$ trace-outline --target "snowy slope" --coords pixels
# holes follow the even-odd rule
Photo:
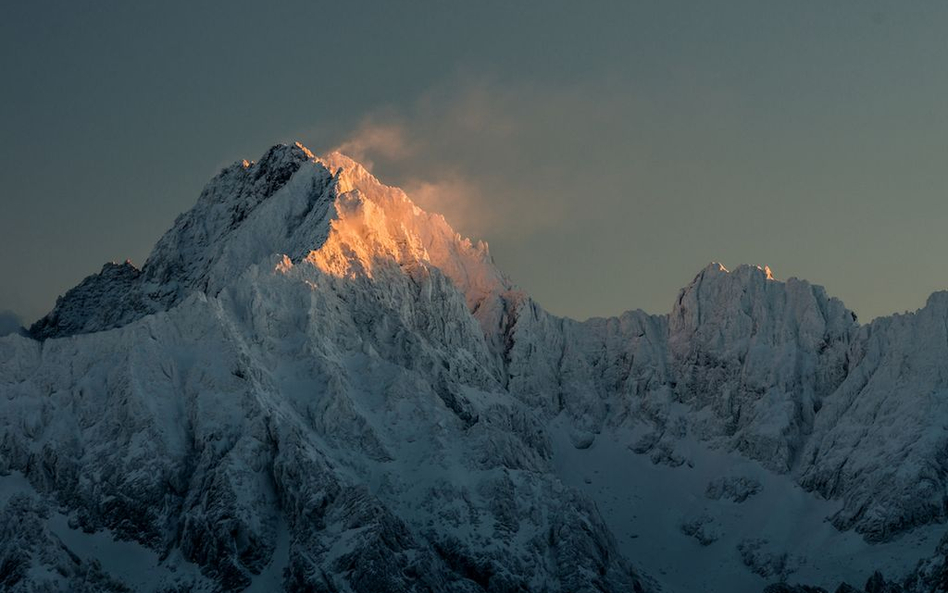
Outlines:
[[[0,558],[13,558],[6,585],[15,590],[93,587],[161,591],[176,587],[304,591],[757,591],[770,581],[853,582],[879,568],[900,577],[935,549],[945,517],[946,323],[947,298],[937,293],[921,312],[860,325],[842,303],[803,280],[776,281],[768,269],[710,265],[683,289],[668,316],[636,311],[583,323],[550,315],[494,266],[486,245],[461,238],[440,215],[426,213],[343,154],[318,157],[298,145],[273,147],[257,163],[239,162],[210,181],[193,209],[178,218],[142,266],[110,264],[64,295],[30,333],[0,337],[0,480],[21,490],[0,514],[0,529],[33,532],[28,542],[0,546]],[[156,575],[150,585],[131,573]]]

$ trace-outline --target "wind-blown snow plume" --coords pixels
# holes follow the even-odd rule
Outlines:
[[[344,153],[360,163],[370,172],[373,168],[372,158],[381,157],[394,160],[407,158],[415,152],[408,140],[407,133],[403,126],[392,124],[383,124],[377,123],[370,119],[365,119],[350,136],[332,150],[335,152]]]

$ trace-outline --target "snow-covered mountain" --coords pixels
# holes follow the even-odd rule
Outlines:
[[[0,336],[0,584],[12,591],[692,591],[757,591],[773,580],[835,586],[839,581],[861,582],[877,569],[899,579],[935,551],[910,580],[920,590],[938,574],[947,509],[948,293],[937,293],[921,311],[860,325],[843,304],[804,280],[777,281],[767,268],[708,266],[681,292],[668,316],[631,311],[618,317],[577,322],[547,313],[494,266],[486,245],[459,237],[441,216],[422,211],[400,190],[383,185],[359,164],[338,153],[318,158],[301,145],[279,147],[223,170],[159,241],[143,266],[109,264],[65,294],[28,335]]]

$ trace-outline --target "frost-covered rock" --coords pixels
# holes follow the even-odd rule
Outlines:
[[[766,540],[760,539],[748,539],[741,542],[737,548],[743,563],[751,571],[767,579],[774,578],[785,581],[787,577],[799,568],[801,560],[798,556],[783,550]]]
[[[485,247],[460,238],[440,217],[419,211],[400,190],[386,187],[341,154],[318,160],[300,146],[272,148],[258,163],[240,163],[225,170],[206,188],[194,209],[179,218],[142,267],[110,266],[63,297],[50,315],[33,327],[38,341],[13,334],[0,339],[0,386],[5,412],[0,419],[0,472],[21,472],[35,488],[75,514],[79,527],[138,542],[162,554],[179,553],[225,590],[241,590],[273,578],[287,591],[628,591],[648,588],[617,548],[594,506],[561,484],[552,471],[550,445],[543,429],[546,413],[508,396],[504,331],[521,297],[492,263]]]
[[[948,534],[945,535],[930,557],[922,559],[915,568],[904,581],[904,590],[910,593],[916,593],[942,591],[948,590]]]
[[[174,225],[158,242],[140,271],[128,262],[122,265],[107,264],[99,274],[91,276],[60,298],[51,313],[33,325],[31,332],[39,338],[59,337],[120,327],[153,312],[169,309],[195,290],[213,294],[251,265],[274,253],[300,258],[325,237],[327,219],[332,201],[330,184],[332,177],[326,168],[311,160],[314,156],[300,145],[286,146],[274,146],[256,163],[244,161],[222,170],[205,188],[193,209],[178,217]]]
[[[791,585],[784,583],[776,583],[767,586],[763,591],[763,593],[828,593],[826,589],[804,585]],[[835,593],[850,593],[847,591],[838,589]]]
[[[700,515],[686,519],[681,524],[680,528],[682,533],[695,539],[703,546],[707,546],[717,541],[720,537],[719,530],[712,517],[706,514],[700,514]]]
[[[744,265],[731,272],[714,263],[704,270],[680,293],[669,319],[669,349],[677,397],[700,413],[693,416],[692,428],[706,438],[726,438],[736,449],[778,471],[787,471],[793,466],[824,399],[831,394],[846,376],[846,356],[856,319],[838,300],[829,298],[823,289],[799,280],[775,281],[770,270]]]
[[[761,491],[762,487],[759,481],[753,478],[742,476],[725,476],[712,480],[708,485],[705,494],[707,498],[714,500],[728,499],[734,502],[741,503]]]
[[[104,572],[98,563],[83,561],[48,529],[49,508],[36,498],[22,493],[9,498],[0,510],[0,589],[12,593],[64,593],[68,592],[109,593],[131,593],[131,589]]]
[[[800,470],[801,483],[830,497],[844,499],[846,507],[832,519],[841,528],[853,527],[874,539],[885,539],[916,525],[945,520],[948,506],[948,435],[944,429],[948,404],[948,292],[932,294],[924,308],[915,313],[878,319],[863,328],[848,355],[851,369],[846,379],[818,416]]]
[[[623,434],[622,449],[646,456],[664,472],[694,472],[701,447],[739,453],[842,505],[833,523],[877,541],[946,517],[945,417],[948,297],[938,292],[920,312],[857,325],[854,315],[821,288],[797,279],[777,281],[767,268],[709,266],[681,291],[668,316],[637,311],[579,322],[550,315],[494,266],[487,245],[460,237],[441,216],[422,211],[399,189],[386,186],[345,155],[315,156],[302,146],[280,146],[258,159],[226,168],[206,186],[193,209],[179,217],[142,265],[109,264],[61,297],[52,311],[32,326],[30,337],[15,333],[0,337],[0,474],[22,473],[37,492],[72,513],[79,528],[139,543],[166,559],[179,554],[224,590],[283,588],[289,591],[636,591],[654,588],[622,553],[595,504],[563,484],[565,475],[583,468],[557,466],[551,432],[559,425],[574,452],[594,456],[608,436]],[[748,539],[734,557],[762,576],[784,578],[796,567],[793,552]],[[703,478],[694,497],[710,505],[722,499],[753,505],[762,485],[723,469],[719,479]],[[708,544],[719,535],[713,521],[694,516],[680,525],[685,534]]]
[[[56,305],[50,313],[32,325],[30,332],[39,339],[97,331],[122,326],[158,310],[156,304],[146,299],[141,290],[141,271],[127,260],[124,264],[107,263],[99,273],[88,277],[57,299]]]
[[[917,581],[914,576],[907,579],[904,585],[886,579],[881,572],[875,571],[868,579],[863,588],[858,588],[847,583],[840,583],[834,593],[934,593],[946,590],[944,581],[938,582],[934,581],[926,582]],[[790,585],[783,583],[775,583],[764,589],[764,593],[827,593],[826,589],[802,584]]]

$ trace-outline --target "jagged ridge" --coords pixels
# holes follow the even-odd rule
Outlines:
[[[936,294],[921,312],[858,325],[853,314],[821,288],[797,279],[777,282],[768,268],[708,266],[680,293],[670,315],[649,315],[640,311],[581,323],[552,316],[521,292],[493,265],[486,245],[460,238],[440,216],[422,212],[398,189],[384,186],[362,167],[339,153],[320,158],[298,145],[273,147],[256,163],[241,162],[222,171],[158,243],[142,268],[111,264],[67,293],[31,331],[42,343],[14,336],[1,339],[0,385],[13,411],[0,426],[5,471],[22,471],[38,489],[69,503],[87,527],[104,527],[158,549],[178,549],[225,588],[242,588],[271,561],[283,529],[293,534],[284,586],[289,590],[313,588],[604,590],[648,586],[623,560],[595,508],[560,485],[550,465],[549,423],[566,417],[574,446],[589,447],[604,429],[627,428],[641,435],[631,448],[661,464],[688,465],[684,437],[693,435],[712,447],[734,450],[845,504],[833,522],[880,541],[921,524],[945,519],[944,433],[945,296]],[[370,575],[364,565],[372,553],[390,559]],[[909,430],[891,439],[892,425]]]

